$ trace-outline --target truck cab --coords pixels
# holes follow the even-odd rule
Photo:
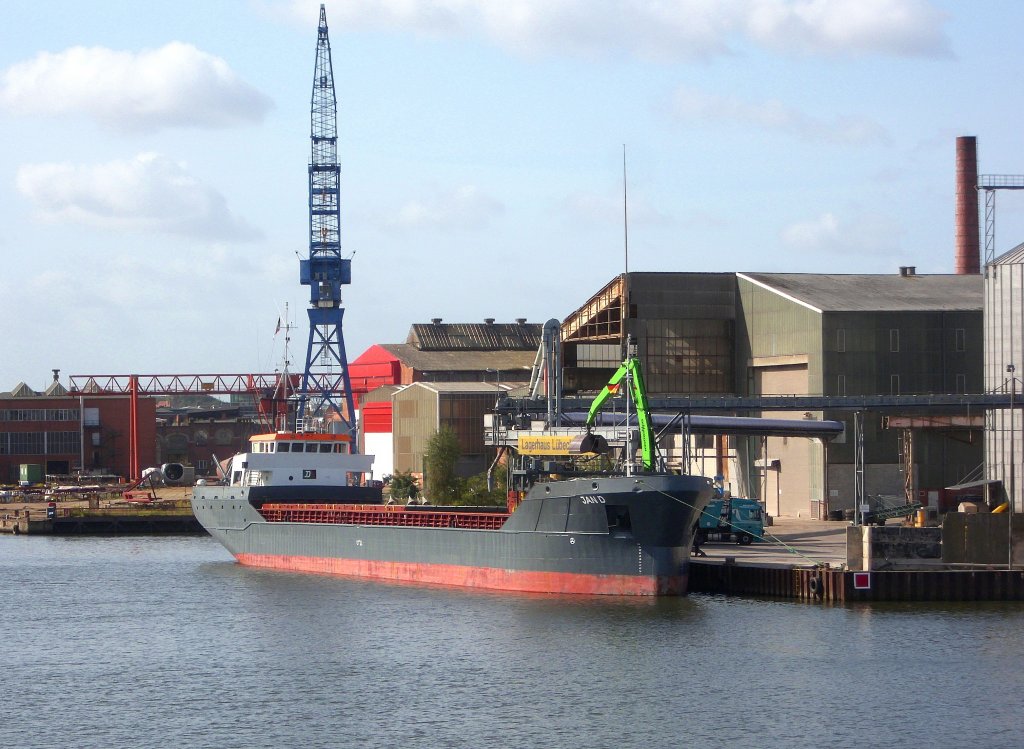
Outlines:
[[[748,545],[754,541],[763,539],[764,531],[763,519],[764,515],[761,504],[753,499],[734,497],[717,497],[710,502],[700,516],[698,526],[698,544],[703,543],[713,536],[717,536],[717,540],[735,540],[737,544]]]

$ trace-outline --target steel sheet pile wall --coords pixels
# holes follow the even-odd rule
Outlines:
[[[694,560],[690,566],[689,592],[745,596],[765,596],[800,600],[809,602],[842,603],[890,601],[1024,601],[1024,570],[926,570],[855,572],[833,569],[816,569],[727,564]]]

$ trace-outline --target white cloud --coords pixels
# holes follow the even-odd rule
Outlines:
[[[904,56],[949,55],[949,41],[941,29],[946,15],[924,0],[752,0],[745,26],[751,38],[765,46],[787,51],[825,54],[876,53]]]
[[[77,223],[108,229],[153,232],[210,239],[247,240],[257,238],[259,233],[231,213],[223,196],[190,173],[185,165],[155,153],[143,153],[128,161],[115,161],[94,165],[77,165],[66,163],[49,163],[22,165],[15,180],[18,190],[32,202],[41,218],[50,221]]]
[[[408,202],[399,209],[394,216],[385,222],[388,227],[406,229],[429,229],[439,231],[477,230],[483,228],[494,219],[504,213],[504,204],[481,191],[477,186],[466,185],[448,192],[439,192],[431,196],[414,199]]]
[[[518,52],[574,53],[601,57],[615,53],[655,59],[703,59],[728,53],[738,39],[789,53],[819,53],[833,55],[876,53],[903,56],[949,55],[949,41],[942,29],[946,17],[926,0],[676,0],[668,3],[655,0],[444,0],[350,0],[329,9],[328,22],[332,27],[348,29],[401,29],[434,36],[484,37]],[[318,0],[289,0],[282,8],[304,24],[316,23]]]
[[[880,256],[890,256],[899,252],[899,241],[903,231],[895,221],[878,215],[868,214],[859,215],[842,222],[833,212],[826,212],[812,219],[791,224],[780,231],[780,239],[785,248],[804,253],[817,253],[845,256],[850,259],[871,255]]]
[[[712,122],[734,122],[771,131],[781,131],[803,140],[845,144],[886,143],[890,139],[884,128],[878,123],[868,118],[852,116],[837,117],[827,121],[818,118],[774,100],[753,103],[730,96],[722,96],[705,92],[686,86],[679,86],[673,95],[672,110],[675,115],[684,120],[700,120]]]
[[[261,121],[272,105],[267,97],[239,78],[224,60],[182,42],[171,42],[158,49],[139,52],[117,51],[99,47],[74,47],[59,53],[41,52],[33,59],[13,65],[4,71],[0,80],[0,105],[14,113],[52,115],[81,114],[91,117],[105,126],[124,131],[153,131],[161,128],[185,126],[212,128],[227,127]]]

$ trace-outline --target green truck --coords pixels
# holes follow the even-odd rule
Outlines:
[[[715,536],[719,540],[735,540],[738,544],[747,545],[756,540],[763,540],[764,531],[762,506],[758,501],[746,498],[730,497],[720,497],[712,500],[702,513],[699,519],[697,533],[697,542],[698,546]]]

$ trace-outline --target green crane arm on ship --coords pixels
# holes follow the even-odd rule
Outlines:
[[[651,422],[647,394],[638,357],[628,357],[612,376],[607,384],[596,397],[589,410],[586,422],[588,429],[592,426],[598,414],[608,399],[617,393],[623,378],[627,379],[631,385],[631,393],[635,406],[640,437],[642,464],[645,470],[653,470],[655,461],[654,454],[656,440]]]

